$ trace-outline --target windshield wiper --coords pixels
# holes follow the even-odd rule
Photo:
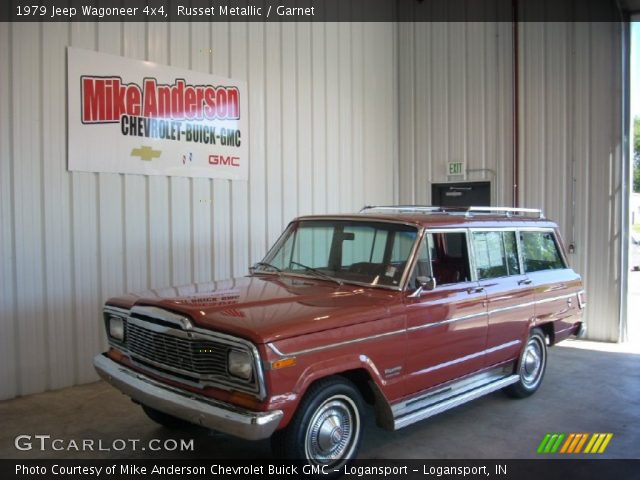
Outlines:
[[[314,273],[318,276],[335,282],[342,287],[343,283],[341,280],[340,280],[333,277],[332,276],[317,269],[303,264],[295,261],[290,261],[290,263],[299,266],[303,268],[307,271]]]
[[[259,261],[261,262],[256,262],[251,268],[252,272],[256,270],[256,267],[261,266],[270,268],[276,271],[277,272],[281,272],[283,271],[279,268],[267,262]]]

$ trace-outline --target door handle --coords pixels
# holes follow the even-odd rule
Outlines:
[[[480,293],[485,291],[484,287],[473,287],[467,289],[467,293],[469,294]]]
[[[531,280],[527,278],[528,279],[522,279],[518,281],[518,285],[529,285],[533,282]]]

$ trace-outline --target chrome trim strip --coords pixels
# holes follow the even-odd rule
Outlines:
[[[535,301],[536,304],[548,303],[553,301],[571,298],[575,297],[578,293],[570,293],[572,294],[567,294],[559,296],[544,299]]]
[[[284,357],[286,357],[286,355],[279,350],[273,343],[268,343],[267,346],[275,353],[279,356]]]
[[[479,317],[530,306],[540,303],[546,303],[567,298],[571,298],[577,294],[574,293],[525,303],[512,306],[495,309],[488,312],[481,312],[430,323],[410,327],[405,330],[397,330],[390,332],[363,337],[298,351],[288,353],[284,353],[280,350],[272,343],[267,344],[276,354],[282,357],[295,356],[357,343],[406,332],[410,332],[449,324]]]
[[[497,308],[490,311],[487,313],[490,315],[497,313],[514,310],[527,307],[533,306],[537,303],[534,301],[530,302],[528,302],[516,305],[505,307]]]
[[[150,306],[133,306],[131,310],[131,315],[136,314],[175,324],[180,327],[184,328],[186,321],[190,326],[191,324],[190,320],[185,315],[179,315],[167,310],[158,307]]]
[[[385,337],[399,334],[406,333],[407,329],[401,329],[365,337],[335,343],[288,353],[283,353],[275,347],[272,343],[268,343],[268,346],[279,355],[285,357],[297,356],[315,352],[352,344]]]
[[[507,307],[503,307],[492,310],[488,312],[489,315],[502,312],[526,307],[533,306],[537,304],[542,304],[564,299],[572,299],[577,293],[571,293],[573,294],[568,294],[529,302]]]
[[[116,316],[121,316],[125,318],[129,316],[129,310],[125,309],[125,308],[108,305],[105,305],[103,311],[107,313],[113,314]]]
[[[409,257],[405,263],[405,267],[400,282],[399,286],[399,290],[404,291],[407,289],[409,280],[413,274],[414,268],[417,261],[418,254],[422,245],[423,240],[425,237],[425,228],[419,228],[417,232],[416,238],[412,247]]]
[[[445,362],[427,368],[419,371],[413,372],[409,375],[419,375],[424,374],[463,362],[469,360],[476,358],[480,356],[514,346],[516,346],[522,342],[519,340],[515,340],[493,347],[477,352]]]
[[[131,398],[143,404],[198,425],[250,440],[257,440],[267,438],[275,431],[283,415],[282,410],[275,410],[263,412],[252,411],[208,397],[185,391],[157,381],[117,363],[101,353],[94,358],[93,365],[100,377]]]
[[[456,322],[475,318],[488,315],[486,312],[481,312],[479,313],[471,314],[459,317],[456,317],[436,322],[424,324],[416,326],[409,327],[406,331],[414,331],[444,325]]]
[[[444,400],[428,405],[424,408],[410,412],[404,415],[394,415],[393,424],[393,429],[397,430],[416,422],[440,413],[502,388],[517,382],[519,378],[518,375],[510,375],[457,395],[453,396],[448,399]]]
[[[568,327],[561,330],[556,331],[553,333],[557,334],[565,332],[569,330],[575,329],[577,325],[573,324],[572,325]]]
[[[584,299],[585,292],[584,290],[580,290],[577,294],[579,308],[583,310],[587,303]]]

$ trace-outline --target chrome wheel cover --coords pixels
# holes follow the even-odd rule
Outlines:
[[[360,419],[358,410],[355,404],[347,395],[334,395],[323,402],[314,413],[308,425],[305,436],[305,453],[307,460],[312,463],[324,465],[334,465],[351,457],[357,444],[360,433]]]
[[[520,375],[522,383],[526,388],[530,389],[535,388],[542,378],[546,361],[546,351],[542,340],[539,337],[535,336],[529,339],[522,355],[520,370]]]

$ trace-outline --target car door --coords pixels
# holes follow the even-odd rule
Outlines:
[[[485,303],[486,295],[484,291],[472,277],[468,254],[469,250],[466,230],[428,231],[422,240],[413,276],[430,276],[436,279],[436,287],[432,290],[408,293],[406,299],[407,331],[406,383],[405,392],[409,395],[468,374],[482,368],[484,361],[484,352],[486,340],[487,318]]]
[[[580,276],[568,266],[559,242],[553,229],[521,229],[520,234],[520,244],[522,252],[524,270],[530,280],[535,291],[535,324],[541,324],[553,322],[553,332],[555,341],[559,341],[569,336],[574,328],[574,321],[580,307],[578,295],[582,288]]]
[[[517,235],[515,230],[496,230],[476,230],[471,232],[473,264],[479,284],[485,290],[487,297],[488,325],[485,364],[487,366],[495,365],[517,357],[522,349],[522,342],[526,339],[530,323],[535,313],[533,282],[523,273],[517,246]]]

